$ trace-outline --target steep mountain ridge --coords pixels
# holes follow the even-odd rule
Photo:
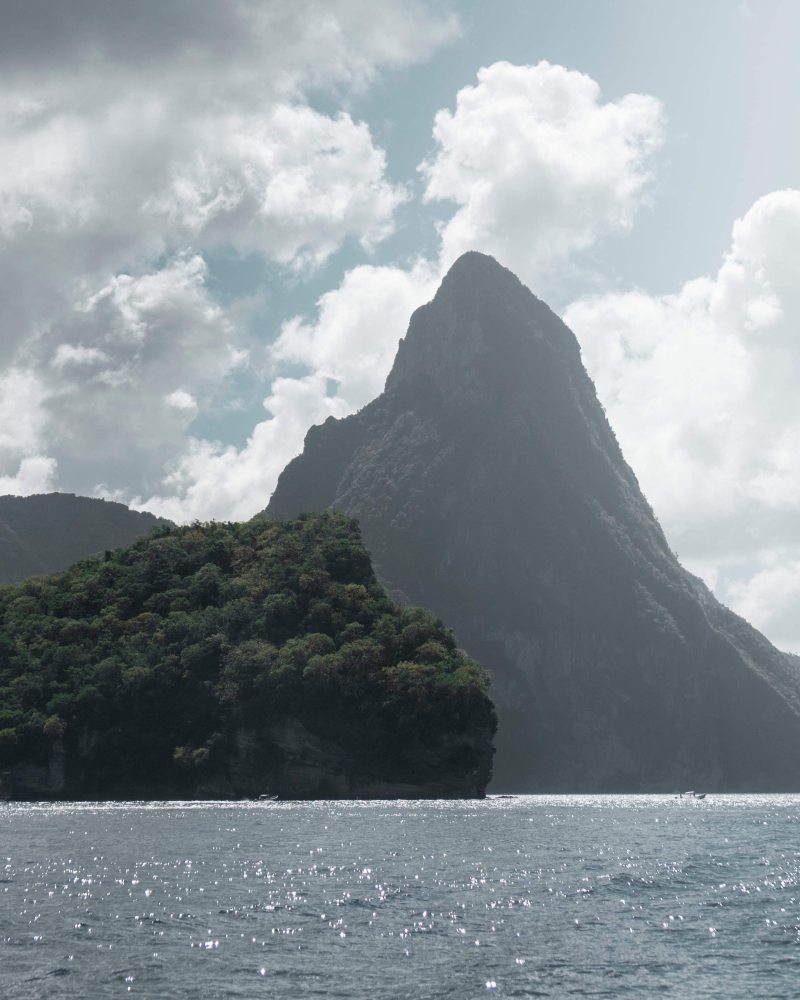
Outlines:
[[[120,503],[62,493],[50,493],[24,497],[0,496],[0,584],[15,583],[34,575],[43,575],[63,571],[78,560],[99,552],[129,544],[156,527],[168,522],[149,513],[133,511]]]
[[[456,261],[431,303],[415,311],[382,395],[357,414],[310,429],[303,454],[285,469],[265,514],[280,518],[330,506],[358,518],[381,580],[407,600],[432,607],[455,632],[464,649],[490,669],[499,717],[494,787],[521,790],[667,790],[695,786],[720,789],[800,789],[800,673],[795,662],[717,601],[676,559],[609,426],[570,329],[511,273],[483,254],[470,253]]]

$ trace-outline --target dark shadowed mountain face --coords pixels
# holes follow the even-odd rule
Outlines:
[[[619,448],[580,357],[577,339],[556,315],[492,258],[471,252],[455,263],[432,302],[415,312],[382,395],[354,416],[310,429],[303,454],[284,470],[266,513],[280,518],[332,506],[357,517],[381,578],[409,601],[431,607],[454,631],[466,650],[490,669],[500,721],[494,787],[499,790],[555,790],[800,789],[800,672],[796,660],[777,651],[765,638],[718,603],[704,585],[679,565]]]
[[[25,497],[9,496],[0,497],[0,584],[19,582],[31,576],[60,572],[79,560],[95,553],[129,544],[156,526],[167,522],[151,514],[132,511],[122,504],[67,494],[52,493]]]

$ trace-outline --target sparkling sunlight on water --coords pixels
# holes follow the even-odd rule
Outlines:
[[[413,998],[530,997],[797,997],[800,965],[800,796],[714,796],[702,801],[663,796],[494,797],[482,802],[8,804],[0,807],[0,995],[5,998],[125,997]]]

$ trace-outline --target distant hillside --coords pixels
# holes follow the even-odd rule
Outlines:
[[[86,556],[129,544],[165,521],[149,513],[132,511],[123,504],[62,493],[27,496],[0,496],[0,584],[16,583],[30,576],[59,572]]]
[[[65,573],[0,589],[0,762],[5,794],[17,797],[106,798],[206,796],[225,797],[276,793],[289,798],[481,796],[490,776],[495,718],[485,673],[456,648],[452,635],[427,611],[394,605],[376,579],[355,522],[341,514],[319,514],[295,521],[162,528],[131,546],[79,563]]]
[[[427,605],[450,626],[467,652],[491,669],[499,720],[495,788],[524,791],[647,791],[695,788],[730,790],[800,790],[800,671],[797,659],[781,653],[747,623],[719,604],[702,582],[681,568],[618,445],[581,360],[578,341],[557,315],[492,258],[473,252],[455,262],[432,302],[415,311],[382,395],[353,416],[311,428],[302,455],[284,469],[266,514],[290,518],[305,510],[333,508],[357,517],[381,581],[412,602]]]

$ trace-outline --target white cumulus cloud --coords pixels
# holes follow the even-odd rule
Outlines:
[[[586,363],[626,455],[681,558],[714,585],[717,595],[788,646],[800,650],[800,628],[787,622],[800,622],[800,588],[793,583],[800,561],[800,411],[797,389],[800,375],[800,191],[784,189],[760,198],[734,226],[731,245],[716,275],[691,280],[673,295],[651,296],[641,291],[584,299],[571,304],[563,317],[579,337]]]
[[[84,483],[111,483],[111,491],[134,488],[143,481],[159,481],[165,464],[183,449],[186,435],[202,403],[207,410],[221,405],[234,375],[247,363],[248,353],[238,331],[206,288],[207,268],[200,255],[181,255],[152,272],[138,275],[118,274],[95,290],[86,290],[60,326],[42,333],[37,341],[41,356],[52,359],[34,376],[28,374],[18,391],[33,401],[37,385],[40,402],[31,412],[36,418],[26,449],[44,448],[57,459],[61,476],[78,469]],[[11,393],[6,394],[9,406],[14,405]]]
[[[0,456],[4,451],[16,454],[36,451],[41,448],[43,432],[47,417],[44,407],[47,396],[46,386],[34,371],[18,368],[10,368],[0,374]]]
[[[348,242],[369,251],[393,230],[395,210],[407,197],[404,187],[388,179],[386,162],[367,125],[346,112],[347,95],[364,89],[381,71],[423,58],[457,32],[456,18],[421,0],[395,0],[377,6],[365,0],[245,0],[224,6],[209,0],[107,4],[76,0],[67,9],[44,0],[27,0],[4,12],[0,51],[0,387],[16,418],[0,434],[14,441],[15,455],[55,454],[62,483],[85,492],[88,484],[104,480],[114,492],[149,488],[185,450],[193,417],[221,407],[229,376],[247,362],[247,340],[237,323],[237,304],[222,304],[211,290],[206,263],[212,253],[251,255],[301,280]],[[41,387],[17,408],[20,371]],[[310,94],[325,91],[326,112],[312,107]]]
[[[434,294],[438,280],[438,270],[426,261],[418,261],[406,269],[399,267],[361,265],[347,272],[339,287],[326,293],[319,299],[316,319],[312,323],[296,316],[284,324],[273,352],[275,362],[288,361],[302,364],[318,375],[336,382],[338,398],[344,401],[349,411],[360,408],[380,393],[395,356],[399,340],[405,335],[411,313]]]
[[[197,401],[191,394],[182,389],[177,389],[164,397],[167,405],[176,409],[181,410],[195,412],[197,409]]]
[[[652,155],[663,141],[664,115],[661,103],[652,96],[632,94],[604,104],[598,84],[588,75],[545,62],[526,66],[498,62],[479,71],[477,84],[458,91],[455,112],[444,108],[437,113],[434,127],[435,153],[420,166],[426,182],[425,199],[453,201],[459,207],[442,228],[442,257],[445,267],[467,249],[490,253],[537,288],[576,252],[590,247],[603,232],[628,229],[643,200],[652,168]]]
[[[178,521],[213,518],[246,520],[265,506],[280,473],[288,461],[301,450],[303,439],[309,427],[331,416],[340,417],[347,414],[348,409],[337,397],[326,394],[326,379],[312,374],[303,378],[279,378],[274,381],[270,395],[263,402],[270,416],[257,424],[243,448],[227,447],[206,440],[192,439],[185,453],[174,463],[163,481],[163,492],[147,497],[136,497],[130,505],[137,509],[145,509]]]
[[[272,353],[272,363],[301,365],[306,374],[276,377],[263,405],[269,416],[257,424],[242,449],[193,438],[184,454],[172,464],[158,494],[136,498],[133,504],[178,521],[209,517],[245,519],[264,508],[285,465],[301,451],[308,428],[330,416],[342,417],[360,408],[380,393],[412,310],[432,296],[436,286],[436,269],[423,261],[406,268],[362,265],[348,272],[339,287],[324,294],[319,300],[317,319],[310,323],[297,316],[284,324]]]
[[[63,343],[58,345],[56,351],[51,360],[51,366],[57,369],[62,369],[69,366],[91,366],[108,361],[108,355],[103,351],[95,347],[87,347],[82,344],[75,344]]]
[[[323,263],[349,235],[357,238],[367,250],[392,232],[394,211],[406,196],[402,189],[389,183],[385,178],[386,164],[383,151],[375,147],[367,125],[355,122],[345,113],[332,118],[306,107],[280,104],[255,117],[227,116],[203,123],[202,134],[194,137],[192,153],[174,164],[165,189],[144,202],[143,210],[168,223],[191,245],[230,245],[242,252],[261,251],[281,264],[296,268]]]
[[[54,487],[57,465],[55,459],[42,455],[31,455],[21,460],[17,472],[12,475],[6,475],[0,476],[0,495],[8,495],[27,496],[33,494],[46,493],[52,491]]]

